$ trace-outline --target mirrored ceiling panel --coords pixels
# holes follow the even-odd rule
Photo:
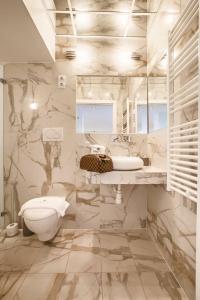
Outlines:
[[[73,10],[76,11],[85,11],[92,12],[90,11],[109,12],[153,12],[157,11],[160,5],[161,0],[107,0],[105,1],[101,0],[70,0],[71,5]],[[66,0],[54,0],[55,4],[57,10],[69,10],[68,1]]]
[[[124,14],[100,15],[95,15],[87,13],[77,13],[75,17],[75,22],[78,35],[82,35],[115,36],[122,36],[127,35],[125,36],[146,37],[146,28],[147,23],[146,16],[134,17],[130,19],[128,15]]]
[[[69,9],[67,0],[54,0],[55,6],[57,10],[68,10]]]
[[[127,34],[125,35],[129,37],[131,36],[146,37],[147,33],[147,16],[132,16],[129,21],[127,29]]]
[[[80,35],[102,35],[119,36],[123,36],[125,29],[127,21],[126,20],[126,14],[123,19],[120,23],[119,20],[118,15],[100,15],[85,13],[77,13],[75,18],[75,22],[77,30],[77,34]]]
[[[75,10],[90,11],[116,11],[129,12],[131,8],[132,2],[132,0],[108,0],[104,1],[100,0],[71,0],[72,6]]]
[[[64,14],[57,14],[56,21],[56,34],[68,34],[72,35],[73,33],[71,22],[71,20],[70,15]]]

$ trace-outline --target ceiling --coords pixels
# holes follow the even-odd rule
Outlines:
[[[119,38],[124,37],[129,38],[140,37],[142,38],[147,36],[147,22],[155,16],[161,8],[162,12],[171,13],[176,13],[180,6],[181,0],[101,0],[54,0],[56,10],[55,10],[57,22],[56,25],[56,33],[58,37],[72,37],[85,38],[90,37]]]
[[[159,7],[160,0],[157,1],[157,5],[153,5],[153,1],[150,2],[146,0],[108,0],[104,1],[100,0],[54,0],[56,8],[56,17],[57,21],[56,32],[57,36],[64,36],[68,37],[75,36],[82,38],[87,37],[111,37],[116,38],[125,37],[129,38],[134,37],[146,37],[147,21],[148,16],[156,13],[156,11]]]
[[[9,62],[13,63],[26,62],[51,62],[53,61],[52,57],[45,44],[40,34],[32,20],[31,17],[22,1],[20,0],[0,0],[0,63],[5,63]]]

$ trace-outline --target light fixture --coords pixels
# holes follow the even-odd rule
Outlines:
[[[88,97],[91,98],[93,95],[92,91],[89,91],[88,93]]]
[[[76,58],[76,53],[75,49],[71,48],[68,48],[64,53],[65,57],[70,60],[71,60]]]
[[[129,14],[123,13],[122,14],[118,14],[116,17],[116,24],[119,29],[125,28],[127,26],[129,19]]]
[[[77,29],[82,31],[83,30],[87,30],[91,28],[92,24],[92,22],[91,15],[85,12],[80,12],[76,14],[75,21]]]
[[[78,45],[76,50],[76,54],[77,62],[79,62],[83,64],[85,63],[89,63],[91,61],[93,54],[92,48],[87,45],[86,45],[80,44],[82,45]]]
[[[138,53],[133,51],[131,54],[131,59],[138,61],[140,61],[142,57],[142,55]]]
[[[169,28],[171,28],[175,22],[177,17],[177,12],[172,11],[168,11],[170,12],[167,12],[164,18],[165,24],[166,22],[166,26],[167,24]]]
[[[33,110],[37,110],[38,108],[38,103],[34,101],[30,103],[30,109]]]
[[[117,65],[124,69],[125,68],[126,68],[132,65],[131,52],[126,49],[118,49],[116,52],[115,60],[117,63]]]

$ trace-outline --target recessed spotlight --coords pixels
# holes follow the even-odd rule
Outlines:
[[[34,102],[30,103],[30,109],[33,110],[37,110],[38,108],[38,103],[37,102]]]
[[[166,24],[170,27],[169,28],[175,23],[176,19],[176,17],[177,17],[175,13],[171,12],[167,13],[164,19]]]
[[[120,14],[116,16],[116,25],[120,28],[126,27],[129,21],[129,15],[125,13],[121,13],[123,14]]]
[[[88,93],[88,97],[91,98],[93,95],[92,91],[89,91]]]
[[[91,47],[84,45],[81,44],[80,46],[79,44],[76,50],[76,54],[77,62],[80,62],[81,64],[88,63],[90,62],[93,56],[93,52],[91,48]]]
[[[91,28],[92,24],[92,22],[91,15],[87,13],[83,12],[80,12],[76,14],[75,22],[78,29],[79,30],[86,30],[90,28]]]

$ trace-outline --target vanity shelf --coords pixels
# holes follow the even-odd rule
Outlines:
[[[166,184],[167,178],[167,174],[166,170],[150,166],[146,166],[139,170],[127,171],[114,171],[106,173],[102,173],[102,174],[91,172],[85,171],[85,175],[87,183],[90,184]]]

